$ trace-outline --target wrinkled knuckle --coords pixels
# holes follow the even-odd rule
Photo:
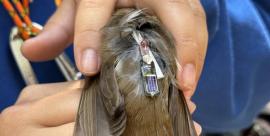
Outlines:
[[[74,38],[74,44],[76,45],[81,44],[87,42],[95,42],[93,41],[84,40],[88,38],[86,37],[97,37],[101,35],[101,32],[99,28],[93,27],[89,27],[91,28],[87,28],[77,31]]]
[[[24,88],[23,89],[20,94],[20,97],[25,98],[30,97],[32,95],[33,91],[33,89],[34,89],[36,85],[30,85]]]
[[[0,119],[2,123],[8,124],[15,123],[18,117],[20,116],[21,112],[20,108],[17,106],[12,106],[10,107],[9,107],[3,110],[0,115]]]
[[[205,59],[205,52],[201,52],[203,51],[199,52],[198,53],[198,64],[200,64],[201,68],[203,66]]]
[[[98,9],[104,7],[104,2],[105,4],[104,0],[81,0],[80,2],[80,6],[82,6],[88,9]]]
[[[14,130],[17,134],[21,134],[24,130],[24,127],[21,127],[27,124],[25,123],[29,120],[27,119],[28,115],[28,112],[24,112],[26,111],[26,106],[19,106],[15,105],[17,106],[12,106],[8,108],[7,108],[1,112],[0,117],[0,129],[4,129],[3,131],[1,130],[3,133],[13,134]],[[2,136],[1,133],[0,134]]]
[[[84,29],[80,31],[79,30],[79,34],[84,35],[86,35],[91,34],[89,35],[95,34],[99,34],[101,32],[101,28],[91,27],[89,28]]]
[[[165,0],[165,2],[167,2],[169,4],[184,5],[187,5],[185,4],[187,3],[182,0]]]
[[[190,5],[193,11],[194,15],[194,16],[199,17],[203,19],[206,19],[206,15],[204,10],[202,6],[200,1],[198,0],[191,0],[190,3]]]
[[[194,36],[193,36],[189,34],[182,34],[178,36],[176,41],[177,43],[177,45],[182,46],[188,46],[197,47],[197,42]]]
[[[181,90],[187,91],[191,91],[195,90],[195,85],[183,84],[181,88],[183,89]]]
[[[201,18],[201,19],[206,21],[206,12],[205,14],[204,10],[198,10],[200,9],[196,10],[195,10],[193,14],[194,14],[195,17]]]
[[[49,28],[57,30],[59,30],[59,32],[63,32],[61,33],[67,36],[72,36],[70,35],[74,33],[73,32],[71,28],[70,30],[67,26],[63,25],[56,20],[54,19],[49,19],[47,23],[46,22],[46,27]]]
[[[10,106],[12,107],[9,107],[5,109],[1,112],[1,117],[6,117],[14,113],[15,113],[16,109],[15,111],[16,108],[14,106]]]
[[[189,2],[187,2],[184,0],[164,0],[163,3],[168,6],[172,8],[176,7],[177,8],[190,9],[190,7],[188,3]]]

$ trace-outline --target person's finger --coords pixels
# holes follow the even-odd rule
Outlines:
[[[181,65],[182,65],[184,68],[186,64],[193,64],[195,68],[196,66],[196,56],[197,50],[196,31],[195,24],[196,26],[196,21],[194,17],[193,13],[188,0],[167,0],[165,1],[161,0],[158,2],[153,3],[152,1],[148,2],[152,4],[152,8],[157,15],[168,30],[172,33],[176,43],[177,54]]]
[[[201,54],[203,54],[199,47],[201,43],[197,40],[197,26],[196,19],[193,12],[193,9],[191,8],[189,0],[170,0],[166,1],[162,1],[154,3],[150,1],[146,4],[151,7],[158,16],[169,31],[173,34],[176,44],[177,53],[177,57],[183,69],[179,70],[177,77],[180,86],[183,91],[189,93],[184,93],[186,97],[191,97],[194,93],[200,72],[199,71],[202,66],[198,63],[198,59]]]
[[[180,80],[180,82],[184,82],[185,85],[181,86],[185,88],[184,91],[185,96],[189,99],[194,94],[195,90],[195,86],[196,87],[202,71],[204,63],[206,53],[208,40],[208,35],[206,21],[206,16],[203,8],[199,0],[189,0],[190,7],[192,8],[192,12],[194,16],[195,20],[195,25],[194,27],[196,30],[195,40],[197,44],[197,52],[195,60],[196,66],[196,70],[193,66],[193,68],[189,67],[184,68],[181,78],[184,80]],[[192,83],[196,83],[192,85],[187,85]],[[189,89],[189,86],[194,86],[194,87],[190,87]],[[191,71],[195,71],[196,72],[191,72]]]
[[[196,109],[196,107],[195,103],[189,100],[187,100],[187,105],[191,114],[193,114]]]
[[[81,89],[75,89],[77,90],[63,91],[61,92],[51,96],[49,96],[38,101],[31,103],[28,104],[26,110],[22,113],[22,117],[24,120],[28,120],[32,122],[34,124],[38,124],[41,126],[53,127],[65,124],[65,123],[74,122],[79,104],[80,97],[81,93]]]
[[[78,80],[80,81],[75,81],[59,83],[41,84],[33,85],[25,87],[20,94],[15,104],[15,105],[20,104],[22,104],[36,101],[41,99],[55,94],[60,92],[65,91],[79,89],[83,88],[84,80]]]
[[[180,84],[181,90],[183,90],[183,93],[185,97],[187,100],[191,99],[192,96],[195,90],[194,87],[196,83],[195,84],[196,80],[196,70],[193,64],[186,64],[181,70],[183,71],[178,70],[177,72],[178,76],[177,79],[178,77],[178,81]]]
[[[60,6],[51,18],[49,19],[41,33],[37,36],[26,41],[22,47],[22,52],[24,56],[30,60],[35,61],[40,61],[53,59],[61,53],[62,53],[65,48],[72,42],[73,34],[73,30],[75,9],[74,0],[65,0]]]
[[[193,121],[194,122],[194,126],[198,136],[202,133],[202,128],[197,122]]]
[[[75,46],[74,51],[76,62],[77,65],[79,70],[86,75],[92,75],[97,73],[99,69],[100,65],[99,46],[100,48],[101,42],[101,29],[105,26],[107,22],[110,18],[114,9],[116,1],[114,0],[79,0],[77,4],[77,12],[75,22],[75,27],[74,44]]]
[[[196,70],[198,74],[197,75],[196,80],[198,80],[202,70],[203,69],[204,61],[206,53],[208,41],[208,33],[206,19],[206,15],[204,10],[199,0],[189,0],[191,8],[192,8],[193,14],[195,18],[196,22],[196,27],[197,31],[196,36],[197,36],[196,38],[199,44],[198,49],[199,47],[199,52],[197,60],[197,64],[198,66]]]
[[[187,100],[189,100],[194,93],[198,81],[203,67],[207,47],[208,37],[206,19],[204,11],[202,6],[199,0],[181,0],[163,1],[166,6],[162,10],[163,3],[152,3],[151,1],[141,2],[136,2],[128,0],[121,0],[117,2],[117,6],[123,7],[128,6],[133,7],[131,6],[148,7],[152,7],[165,25],[170,27],[169,31],[173,30],[177,32],[173,32],[175,39],[180,42],[177,42],[178,59],[181,63],[177,76],[180,86]],[[166,14],[164,15],[158,14],[156,11],[158,11],[161,10],[160,12]],[[179,12],[172,12],[172,10],[177,11]],[[171,19],[176,20],[177,21],[172,21]],[[176,9],[180,7],[182,9]],[[174,19],[174,16],[178,18]],[[174,9],[169,9],[172,7]]]

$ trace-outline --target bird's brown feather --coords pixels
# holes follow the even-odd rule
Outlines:
[[[177,69],[176,60],[176,53],[173,38],[162,26],[157,18],[148,14],[143,10],[138,10],[126,9],[117,11],[113,16],[111,20],[103,30],[103,44],[101,50],[101,69],[100,73],[94,77],[88,78],[87,84],[82,94],[80,104],[78,111],[74,135],[77,136],[165,136],[196,136],[196,134],[190,114],[184,96],[180,90],[179,92],[175,77]],[[150,48],[164,75],[164,78],[158,80],[158,85],[160,92],[159,96],[149,97],[144,94],[143,78],[141,72],[141,62],[142,58],[140,54],[139,47],[136,43],[132,34],[135,30],[151,43]]]

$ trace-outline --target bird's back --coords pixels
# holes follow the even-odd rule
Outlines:
[[[196,135],[192,121],[185,100],[181,91],[178,91],[175,77],[177,68],[175,57],[176,55],[173,40],[169,33],[164,29],[156,17],[152,16],[141,10],[126,9],[117,11],[113,16],[111,20],[103,30],[103,38],[101,52],[101,69],[99,74],[90,78],[82,94],[76,122],[75,132],[75,136],[170,136],[194,136]]]

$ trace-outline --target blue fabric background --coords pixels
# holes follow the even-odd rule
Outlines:
[[[193,98],[197,106],[197,110],[193,118],[202,125],[205,131],[213,132],[232,131],[246,127],[250,125],[252,121],[263,107],[270,99],[270,4],[270,0],[201,0],[207,14],[207,19],[209,34],[209,45],[204,68],[195,96]],[[11,20],[1,5],[0,8],[0,86],[0,111],[4,108],[14,103],[18,95],[24,84],[9,50],[8,41],[9,31],[13,25]],[[45,62],[43,63],[37,63],[33,64],[39,79],[42,83],[64,81],[54,62]],[[43,25],[55,9],[53,0],[45,0],[47,1],[36,0],[31,6],[32,11],[31,16],[33,20]],[[72,52],[69,48],[68,52],[72,57]]]

